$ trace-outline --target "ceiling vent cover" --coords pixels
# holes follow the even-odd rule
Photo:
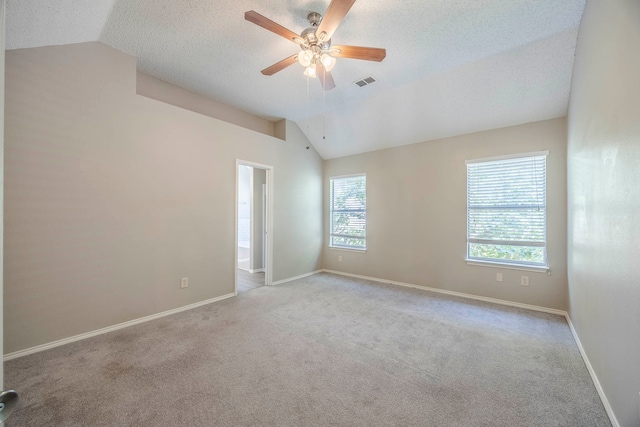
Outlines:
[[[355,84],[359,86],[359,87],[363,87],[365,86],[373,83],[377,81],[372,76],[368,76],[370,77],[367,77],[355,82]]]

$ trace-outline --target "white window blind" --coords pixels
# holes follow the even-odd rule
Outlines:
[[[330,179],[330,218],[331,222],[330,227],[330,246],[363,250],[366,249],[366,175],[358,175],[356,176],[338,177]]]
[[[540,152],[510,158],[467,162],[467,258],[471,260],[480,260],[539,266],[547,266],[546,245],[546,159],[548,152]]]

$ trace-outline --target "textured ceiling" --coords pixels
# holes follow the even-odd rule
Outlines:
[[[381,63],[340,58],[332,72],[337,86],[333,91],[323,92],[317,80],[308,81],[297,63],[269,78],[258,71],[298,51],[297,45],[244,20],[244,12],[252,9],[297,33],[307,26],[306,16],[311,10],[324,13],[330,1],[273,0],[268,2],[245,0],[115,0],[88,2],[84,0],[7,0],[7,49],[92,41],[99,41],[137,57],[140,71],[268,119],[288,118],[297,122],[324,159],[566,115],[576,37],[585,0],[436,0],[424,1],[358,0],[332,38],[333,43],[387,48],[387,58]],[[372,74],[378,82],[360,89],[354,82]]]

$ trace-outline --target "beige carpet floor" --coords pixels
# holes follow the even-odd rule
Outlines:
[[[14,360],[5,363],[5,386],[20,391],[22,400],[7,426],[499,426],[611,426],[564,318],[563,317],[327,274],[321,274],[274,287],[261,287],[231,299]]]

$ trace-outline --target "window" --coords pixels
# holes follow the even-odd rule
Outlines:
[[[547,267],[546,240],[546,158],[548,151],[501,158],[467,161],[467,260],[543,267]]]
[[[346,248],[362,250],[366,249],[366,175],[353,175],[355,176],[336,177],[330,179],[330,247]]]

